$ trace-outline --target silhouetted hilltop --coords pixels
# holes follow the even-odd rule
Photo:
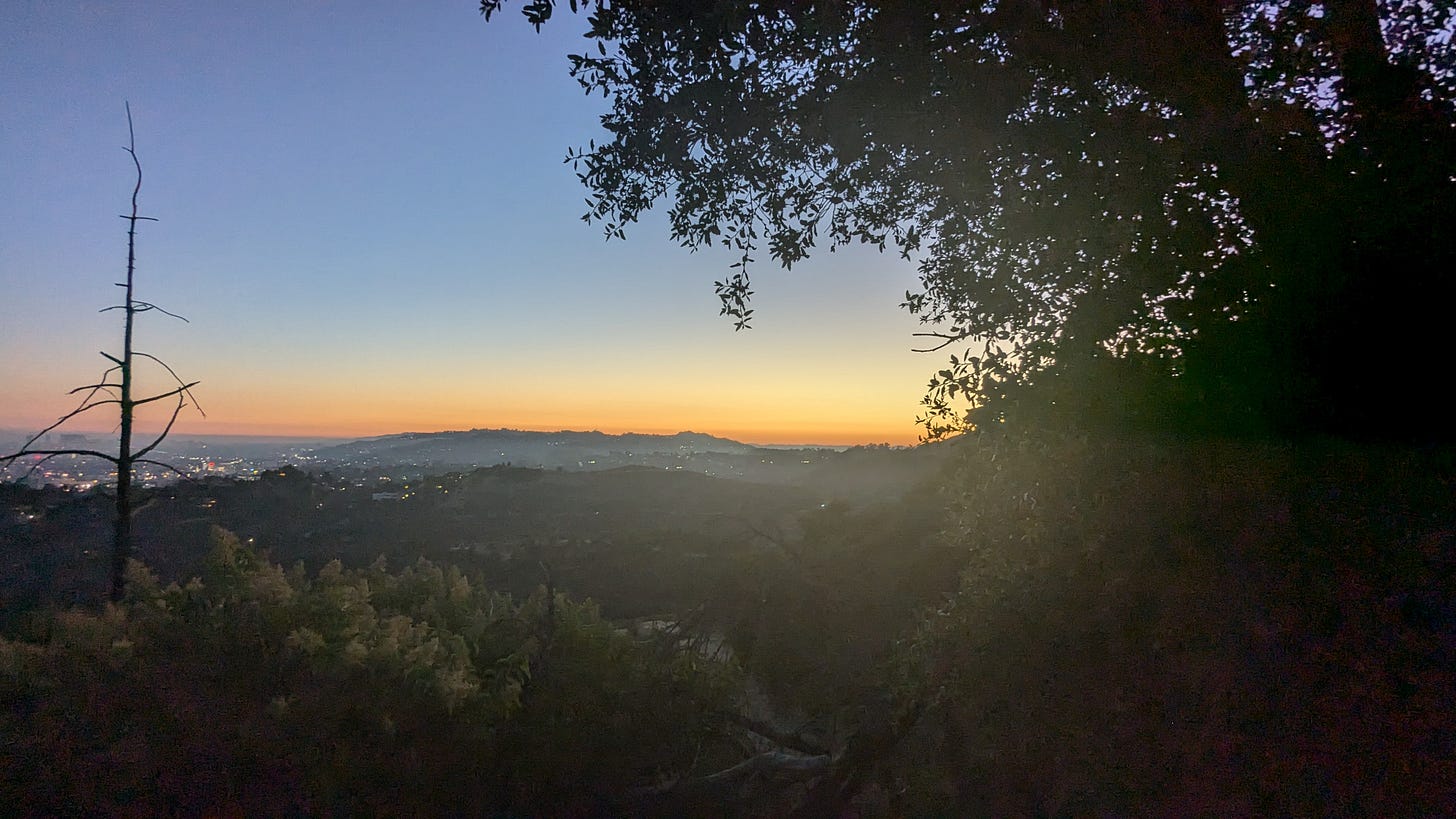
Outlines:
[[[500,429],[400,434],[360,440],[314,450],[309,456],[311,467],[349,474],[421,474],[504,465],[572,471],[600,471],[631,467],[694,472],[710,476],[809,488],[831,499],[881,500],[896,497],[937,470],[951,450],[944,443],[906,448],[875,445],[840,449],[820,447],[760,447],[693,431],[664,436],[638,433],[608,434],[597,431],[540,432]]]
[[[613,456],[687,455],[705,453],[747,454],[755,450],[753,446],[702,433],[682,432],[672,435],[629,433],[617,435],[594,431],[539,432],[505,429],[473,429],[468,431],[409,433],[364,439],[317,450],[318,458],[356,461],[375,459],[381,462],[467,466],[485,466],[504,463],[528,466],[586,468],[594,465],[593,461]]]

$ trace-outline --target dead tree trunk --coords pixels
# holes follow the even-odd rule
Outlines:
[[[139,215],[138,200],[142,182],[142,168],[136,151],[131,112],[127,104],[129,143],[124,148],[132,159],[136,172],[136,181],[132,192],[130,213],[120,216],[128,221],[128,249],[125,281],[116,283],[125,293],[123,303],[104,308],[102,312],[120,309],[124,314],[123,347],[120,355],[100,354],[114,365],[105,370],[97,383],[74,388],[70,394],[87,392],[80,405],[28,440],[17,452],[0,457],[0,464],[7,464],[26,456],[43,456],[31,466],[27,475],[52,458],[62,455],[87,456],[109,461],[116,469],[114,530],[109,579],[109,598],[118,602],[124,594],[126,566],[132,554],[133,472],[137,464],[150,464],[170,469],[185,478],[189,477],[169,465],[146,457],[166,438],[189,399],[194,407],[198,405],[190,390],[198,381],[185,382],[159,357],[133,349],[134,327],[137,314],[154,310],[184,321],[182,317],[135,297],[136,234],[138,221],[157,221],[153,218]],[[42,437],[74,418],[93,409],[113,404],[119,408],[119,437],[116,455],[87,449],[51,449],[34,447]],[[136,407],[175,397],[178,401],[163,431],[142,449],[132,450]],[[161,366],[176,381],[176,388],[139,399],[134,399],[134,363],[137,358],[146,358]]]

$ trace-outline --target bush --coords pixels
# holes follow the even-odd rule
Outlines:
[[[959,812],[999,815],[1175,814],[1194,815],[1437,815],[1456,803],[1456,712],[1448,698],[1456,686],[1456,577],[1452,573],[1453,472],[1448,455],[1433,451],[1360,448],[1326,442],[1264,444],[989,434],[967,442],[948,539],[968,554],[960,591],[927,622],[909,658],[923,667],[934,695],[921,731],[903,746],[891,778],[909,814],[955,803]]]
[[[594,606],[541,590],[522,602],[484,589],[457,571],[423,561],[393,574],[381,564],[353,572],[330,563],[313,577],[267,564],[221,530],[201,578],[163,587],[139,564],[133,564],[127,601],[98,613],[56,613],[31,640],[0,641],[0,800],[39,815],[84,811],[112,815],[207,814],[433,814],[581,811],[658,777],[686,775],[695,758],[707,764],[726,753],[721,712],[732,709],[733,669],[679,652],[662,661],[661,647],[637,642],[602,620]]]

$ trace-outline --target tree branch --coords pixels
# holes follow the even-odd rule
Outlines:
[[[141,458],[156,448],[169,434],[182,409],[186,406],[186,398],[179,394],[177,406],[174,409],[163,431],[148,445],[134,454],[133,461]]]
[[[171,312],[153,303],[139,300],[133,300],[131,304],[131,309],[135,312],[144,312],[154,310],[185,322],[190,323],[188,319],[183,316]],[[98,310],[102,313],[114,310],[123,310],[127,309],[127,305],[112,305]]]
[[[62,416],[55,422],[34,435],[23,444],[21,448],[22,452],[27,450],[43,436],[59,427],[72,418],[98,406],[113,403],[120,403],[120,399],[106,399],[92,403],[89,396],[83,401],[81,406]]]
[[[929,353],[938,351],[950,345],[971,337],[974,334],[968,333],[959,334],[953,333],[949,334],[936,332],[913,332],[911,337],[922,337],[942,339],[941,343],[931,347],[923,348],[912,348],[912,352],[919,353]]]
[[[102,382],[98,383],[87,383],[72,390],[65,395],[76,395],[76,393],[87,389],[93,393],[99,392],[103,389],[121,389],[120,383]]]
[[[708,785],[712,785],[736,779],[752,773],[764,772],[800,780],[819,775],[828,769],[830,761],[829,755],[807,756],[776,751],[769,751],[754,756],[725,770],[691,781]]]
[[[133,459],[132,464],[147,464],[160,467],[169,470],[185,480],[195,483],[196,479],[194,477],[183,472],[172,465],[167,463],[150,459],[140,458],[142,459]]]
[[[133,355],[147,358],[162,366],[175,380],[184,391],[188,399],[201,415],[205,418],[207,414],[200,408],[200,403],[190,391],[190,387],[201,382],[184,383],[178,374],[164,361],[158,357],[145,352],[134,351]]]
[[[98,391],[109,388],[121,388],[120,384],[105,382],[95,384],[79,386],[67,392],[68,395],[72,395],[82,390],[91,389],[93,394]]]
[[[843,751],[828,772],[809,791],[792,815],[798,819],[827,819],[840,816],[849,802],[860,790],[876,764],[898,745],[918,722],[937,695],[938,681],[944,672],[934,670],[910,697],[908,703],[887,719],[872,725],[863,725],[850,736]]]
[[[723,716],[736,725],[752,733],[767,739],[784,748],[816,756],[828,755],[828,749],[801,736],[781,731],[768,723],[737,712],[723,712]]]
[[[83,455],[105,459],[119,465],[118,460],[114,457],[107,454],[89,450],[30,450],[7,456],[0,456],[0,462],[8,464],[17,458],[27,455],[45,454],[42,458],[31,465],[21,477],[21,480],[26,480],[41,466],[53,458],[63,454]]]
[[[157,401],[161,399],[178,395],[187,394],[190,387],[195,386],[198,382],[194,381],[164,393],[154,395],[141,399],[134,400],[131,405],[138,406]]]
[[[168,316],[182,321],[185,323],[190,323],[190,320],[183,316],[172,312],[160,307],[154,303],[142,301],[134,301],[134,304],[139,305],[141,309],[148,310],[155,310]]]
[[[717,791],[751,775],[762,774],[787,782],[805,781],[829,771],[831,759],[828,755],[808,756],[777,751],[767,751],[753,756],[721,771],[688,780],[679,780],[665,785],[636,788],[628,793],[633,802],[689,797],[705,792]]]
[[[119,465],[119,459],[115,456],[95,450],[81,449],[39,450],[25,449],[9,455],[0,456],[0,462],[10,463],[17,459],[30,455],[45,455],[41,461],[37,462],[36,466],[54,457],[62,455],[76,455],[100,458]]]

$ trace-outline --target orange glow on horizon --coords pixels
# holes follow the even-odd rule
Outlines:
[[[510,429],[542,432],[594,430],[609,434],[637,433],[658,435],[697,432],[751,444],[848,446],[870,444],[914,445],[921,429],[915,425],[912,407],[880,407],[837,418],[819,418],[812,406],[799,413],[778,412],[778,417],[744,411],[750,407],[701,408],[673,407],[673,411],[656,414],[641,406],[602,406],[594,418],[579,408],[535,412],[508,406],[476,413],[462,412],[458,406],[441,406],[432,412],[429,407],[377,406],[338,407],[336,400],[292,401],[281,407],[256,394],[249,400],[210,400],[212,411],[204,418],[187,409],[172,430],[172,437],[227,435],[343,439],[376,437],[410,432],[423,433],[477,429]],[[57,433],[75,432],[99,436],[113,435],[115,431],[100,414],[58,428]],[[21,432],[39,431],[56,420],[37,415],[27,418],[7,419],[0,425]],[[163,415],[138,418],[135,434],[142,438],[159,432],[167,417]]]
[[[369,438],[405,433],[425,433],[479,429],[508,429],[537,432],[578,431],[597,431],[614,435],[629,433],[657,435],[670,435],[682,432],[702,433],[750,444],[851,446],[865,444],[913,445],[918,442],[917,428],[908,423],[897,430],[819,427],[710,427],[699,424],[604,424],[586,422],[545,425],[538,423],[485,420],[437,425],[427,425],[402,421],[392,424],[346,422],[334,424],[301,422],[279,423],[226,422],[214,424],[208,421],[199,420],[191,423],[178,423],[172,436],[243,435],[261,437],[336,438]]]
[[[886,443],[899,446],[910,446],[918,443],[917,428],[907,423],[903,429],[887,430],[836,428],[753,427],[725,428],[688,424],[663,426],[647,424],[618,426],[585,422],[543,426],[539,424],[485,421],[434,426],[403,422],[391,425],[360,423],[299,423],[213,422],[198,420],[190,423],[177,422],[169,438],[182,438],[200,436],[245,436],[272,438],[362,439],[406,433],[427,433],[481,429],[507,429],[532,432],[595,431],[613,435],[631,433],[655,435],[671,435],[682,432],[703,433],[748,444],[767,445],[810,445],[849,446]],[[58,433],[78,433],[93,436],[112,436],[115,431],[89,426],[59,428]],[[135,433],[141,440],[160,431],[157,427],[139,425]],[[18,427],[16,431],[29,432],[31,427]],[[37,431],[45,425],[31,425]]]
[[[876,443],[914,445],[920,430],[914,423],[919,397],[910,389],[898,394],[850,386],[841,391],[821,391],[780,382],[749,389],[727,385],[703,385],[689,393],[659,384],[641,384],[625,390],[588,390],[588,398],[561,394],[556,386],[528,384],[504,390],[468,386],[454,390],[431,389],[434,385],[372,393],[366,398],[340,401],[340,395],[359,396],[358,388],[346,389],[337,384],[273,386],[250,390],[218,385],[205,398],[209,416],[202,418],[188,410],[178,422],[173,434],[359,438],[414,432],[502,428],[546,432],[567,430],[670,435],[687,430],[754,444],[814,444],[840,446]],[[166,414],[147,424],[158,429]]]
[[[654,362],[628,356],[603,361],[565,379],[547,374],[562,367],[540,367],[524,361],[490,359],[476,370],[473,359],[407,361],[371,366],[350,359],[330,369],[287,358],[265,369],[213,365],[196,392],[207,414],[205,419],[189,406],[177,421],[173,435],[247,435],[263,437],[364,438],[411,432],[504,428],[546,432],[563,430],[663,434],[693,431],[753,444],[850,446],[864,444],[914,445],[921,430],[915,423],[923,383],[919,366],[905,366],[900,358],[865,355],[853,363],[822,364],[818,359],[749,351],[742,357],[700,367],[672,358]],[[86,376],[55,373],[26,387],[13,408],[0,408],[0,428],[39,431],[65,411],[65,383]],[[171,408],[156,403],[138,417],[138,430],[158,431],[166,422]],[[111,430],[117,416],[103,411],[59,430]],[[165,388],[153,382],[145,390]]]

